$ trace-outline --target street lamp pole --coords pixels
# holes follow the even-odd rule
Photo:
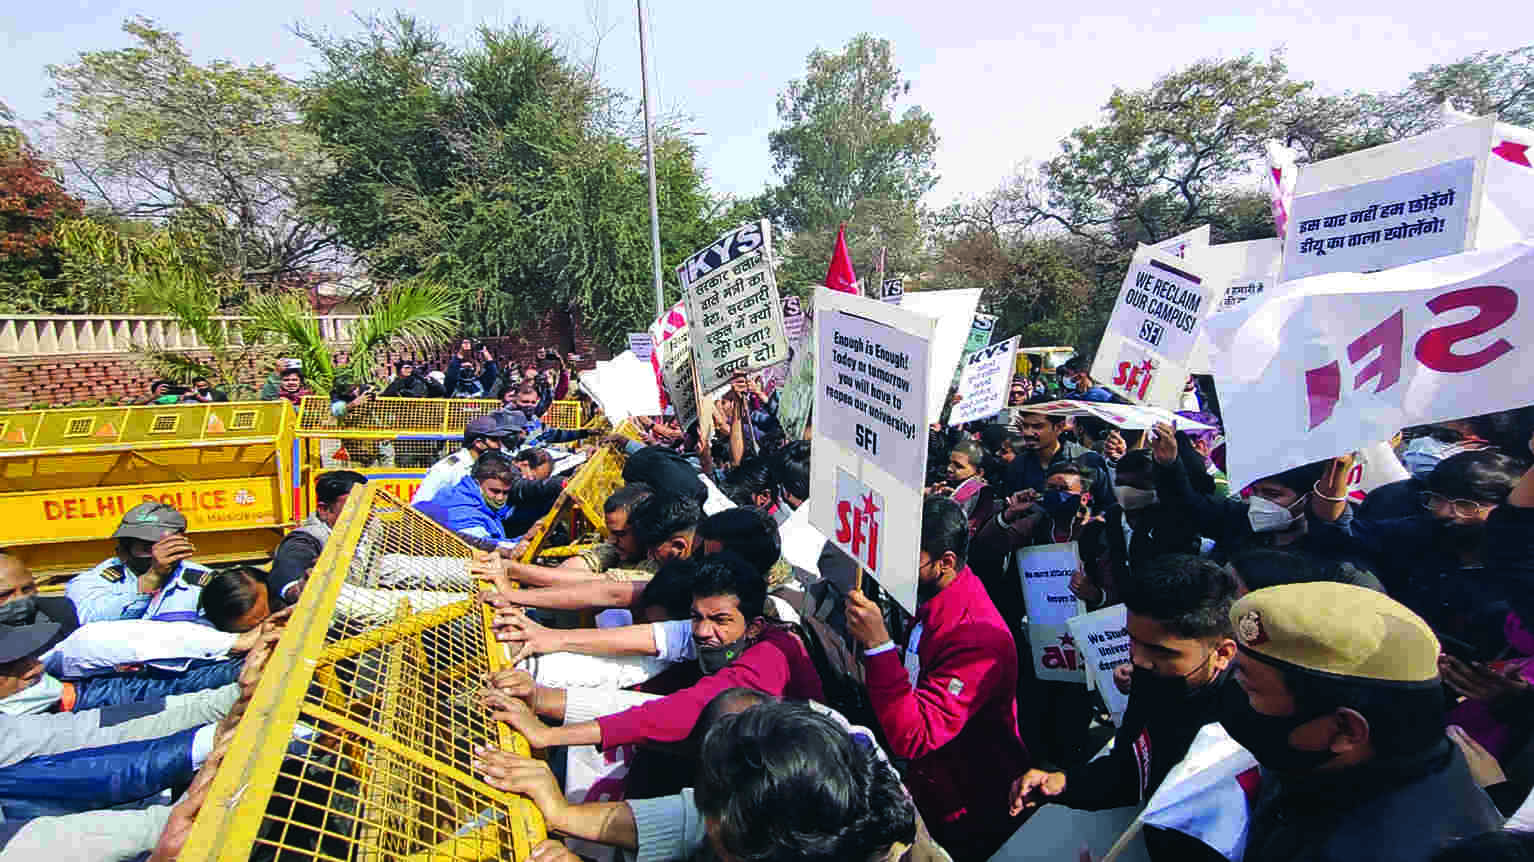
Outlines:
[[[645,127],[646,155],[651,232],[652,260],[656,313],[658,319],[665,310],[659,230],[654,138],[648,81],[647,54],[647,35],[643,0],[636,0],[638,20],[642,82],[643,111]]]

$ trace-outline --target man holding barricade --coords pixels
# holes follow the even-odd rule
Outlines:
[[[66,590],[81,623],[103,620],[139,618],[166,620],[200,620],[199,593],[211,576],[209,569],[189,560],[197,550],[186,536],[187,519],[171,505],[158,502],[144,502],[128,511],[112,537],[118,541],[117,554],[70,580]]]

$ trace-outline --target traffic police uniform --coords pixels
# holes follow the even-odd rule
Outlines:
[[[121,558],[114,556],[70,580],[65,592],[74,605],[80,624],[105,620],[142,618],[165,621],[203,621],[199,608],[201,589],[212,579],[212,572],[204,566],[188,561],[180,562],[158,591],[150,595],[139,591],[138,578]],[[146,502],[128,511],[112,539],[137,539],[153,543],[170,534],[186,532],[186,518],[171,506],[157,502]]]

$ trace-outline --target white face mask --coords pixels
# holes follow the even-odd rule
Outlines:
[[[1248,518],[1253,531],[1257,533],[1282,532],[1288,529],[1304,515],[1293,515],[1291,510],[1263,497],[1252,495],[1248,502]],[[1301,505],[1308,495],[1296,502],[1296,506]]]
[[[1115,486],[1115,495],[1120,505],[1127,511],[1138,511],[1149,507],[1159,502],[1156,490],[1146,490],[1129,486]]]
[[[15,716],[44,713],[58,704],[63,694],[63,682],[45,673],[32,685],[0,700],[0,714]]]

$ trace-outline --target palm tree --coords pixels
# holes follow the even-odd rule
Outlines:
[[[249,319],[244,328],[248,341],[280,346],[284,352],[301,360],[307,381],[316,391],[327,392],[338,379],[358,383],[369,378],[377,352],[394,344],[411,349],[427,348],[446,342],[458,331],[459,290],[430,282],[412,281],[397,285],[376,295],[362,317],[353,324],[347,362],[338,366],[329,346],[323,338],[308,294],[300,289],[256,295],[243,310]]]

